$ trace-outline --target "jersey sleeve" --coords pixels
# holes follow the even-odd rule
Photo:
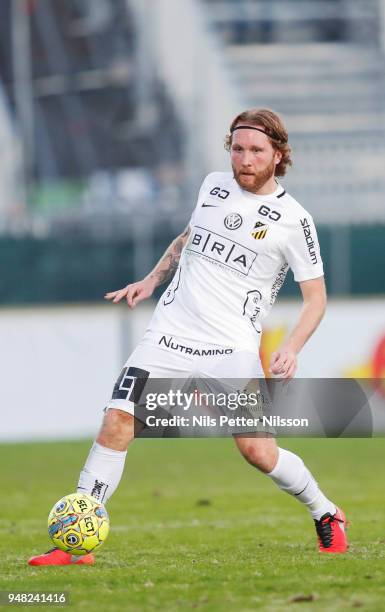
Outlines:
[[[196,205],[193,211],[188,225],[189,225],[190,229],[194,226],[196,214],[197,214],[197,210],[200,208],[202,201],[204,197],[204,192],[207,187],[208,182],[211,175],[210,174],[205,177],[205,178],[202,183],[199,191]]]
[[[285,257],[289,265],[293,272],[295,281],[300,282],[317,278],[324,274],[318,239],[316,229],[312,217],[307,214],[303,218],[299,219],[296,225],[291,231],[283,249]]]
[[[195,218],[196,214],[197,206],[196,206],[193,211],[190,218],[188,225],[189,228],[192,229],[195,223]]]

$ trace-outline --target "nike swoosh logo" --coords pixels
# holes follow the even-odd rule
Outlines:
[[[218,207],[218,205],[212,205],[204,203],[203,202],[202,207]]]

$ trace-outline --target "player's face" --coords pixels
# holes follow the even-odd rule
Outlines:
[[[253,129],[243,129],[234,131],[230,150],[232,167],[234,176],[241,188],[251,192],[257,192],[267,183],[274,180],[275,169],[281,158],[280,152],[275,150],[266,135]]]

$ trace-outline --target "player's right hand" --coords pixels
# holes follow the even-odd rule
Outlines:
[[[155,288],[155,284],[154,280],[150,278],[147,278],[143,280],[129,285],[119,290],[106,293],[104,297],[107,300],[112,300],[113,303],[117,303],[124,298],[126,299],[128,307],[132,309],[139,303],[151,296]]]

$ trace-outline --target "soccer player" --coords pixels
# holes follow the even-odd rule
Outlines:
[[[145,279],[105,295],[116,304],[124,298],[131,309],[154,293],[155,288],[167,281],[172,280],[160,299],[144,337],[130,356],[114,388],[112,397],[106,407],[102,426],[79,477],[78,491],[88,493],[105,503],[116,490],[122,475],[128,446],[134,437],[134,409],[138,388],[146,378],[194,377],[212,379],[252,379],[264,376],[259,357],[261,324],[274,302],[290,265],[301,290],[303,306],[296,325],[283,345],[272,356],[270,367],[272,373],[282,378],[292,378],[296,370],[298,353],[318,326],[325,312],[326,298],[322,261],[312,216],[281,186],[276,177],[284,176],[291,163],[287,131],[279,116],[268,109],[253,109],[240,113],[232,122],[225,144],[230,153],[232,172],[214,172],[206,177],[200,189],[196,206],[187,229],[173,241],[162,258]],[[280,489],[292,495],[309,510],[315,523],[320,553],[344,553],[348,547],[345,531],[346,523],[344,514],[320,489],[314,477],[297,455],[277,446],[274,436],[234,435],[235,444],[246,460],[274,481]],[[54,549],[29,560],[31,565],[54,565],[95,562],[92,554],[79,557]]]

